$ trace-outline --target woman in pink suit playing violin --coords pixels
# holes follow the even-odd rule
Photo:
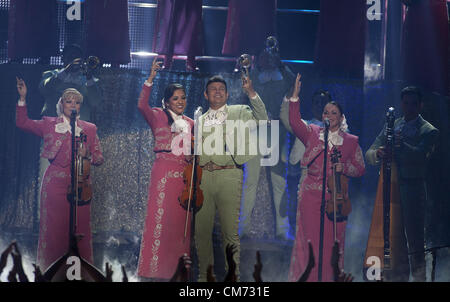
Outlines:
[[[324,150],[324,128],[313,124],[308,125],[301,120],[299,94],[301,85],[299,73],[296,79],[292,96],[283,100],[289,102],[289,122],[295,135],[302,141],[306,149],[300,165],[307,168],[307,175],[301,185],[298,195],[297,222],[296,235],[291,257],[288,281],[297,281],[307,266],[308,258],[308,246],[307,241],[311,241],[316,264],[309,275],[308,281],[318,281],[318,263],[320,232],[320,212],[322,197]],[[322,115],[323,120],[328,119],[329,123],[327,166],[327,178],[332,174],[331,153],[335,149],[340,152],[341,157],[335,166],[336,172],[342,172],[343,175],[351,177],[361,177],[365,172],[365,166],[361,149],[358,143],[358,137],[345,132],[346,128],[345,116],[339,103],[332,101],[325,105]],[[334,281],[334,271],[331,263],[334,240],[334,222],[325,216],[324,223],[323,248],[322,281]],[[336,223],[336,238],[339,242],[339,251],[342,255],[338,266],[343,269],[343,257],[346,221]],[[326,200],[330,199],[330,195],[327,191]]]
[[[148,195],[148,202],[144,228],[142,237],[138,267],[138,275],[142,280],[167,281],[171,278],[177,266],[179,257],[185,254],[190,255],[190,222],[185,235],[186,210],[179,203],[178,199],[184,188],[183,172],[185,167],[188,163],[184,154],[175,149],[182,146],[182,142],[173,144],[180,136],[186,136],[190,140],[193,127],[193,120],[182,114],[186,107],[186,97],[185,88],[179,84],[169,84],[164,91],[163,108],[151,108],[148,103],[154,79],[163,62],[155,60],[152,65],[151,73],[142,88],[138,103],[139,110],[152,130],[155,142],[154,151],[157,155],[152,167]]]
[[[75,131],[77,137],[86,135],[86,142],[85,147],[79,149],[81,156],[90,159],[91,164],[98,166],[104,161],[97,132],[97,127],[93,124],[79,119],[79,113],[84,98],[75,88],[69,88],[64,91],[57,105],[57,117],[44,116],[41,120],[32,120],[28,118],[26,102],[27,88],[25,82],[21,79],[17,79],[17,87],[20,97],[16,109],[16,124],[18,128],[43,138],[44,142],[41,157],[49,159],[50,164],[44,174],[41,186],[39,241],[38,239],[37,263],[43,272],[56,260],[68,252],[69,248],[69,203],[67,199],[68,189],[71,183],[71,151],[72,139],[70,120],[71,112],[76,109],[77,115]],[[93,256],[90,220],[90,201],[77,207],[77,231],[79,235],[78,247],[81,257],[93,264]]]

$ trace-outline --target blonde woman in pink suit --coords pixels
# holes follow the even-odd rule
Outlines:
[[[152,168],[148,193],[148,202],[144,228],[142,237],[138,267],[138,275],[142,280],[167,281],[171,278],[177,266],[179,257],[185,254],[190,255],[190,222],[188,226],[186,237],[184,235],[186,212],[179,203],[178,198],[184,189],[183,173],[187,162],[185,154],[176,152],[172,146],[172,141],[184,135],[190,139],[191,131],[194,125],[193,120],[183,115],[186,105],[186,95],[184,87],[179,84],[171,84],[167,86],[164,93],[163,108],[151,108],[148,103],[152,88],[154,79],[163,62],[154,59],[150,75],[143,85],[138,104],[138,108],[152,130],[155,142],[154,151],[157,156]],[[191,213],[188,221],[192,221]],[[176,145],[182,147],[182,142]]]
[[[17,79],[17,87],[20,97],[16,109],[16,124],[18,128],[43,138],[44,142],[41,156],[48,159],[50,164],[44,174],[41,186],[40,215],[40,224],[37,257],[37,263],[42,271],[46,270],[51,264],[67,252],[69,248],[69,203],[67,199],[67,193],[71,180],[71,136],[70,118],[72,110],[76,109],[78,116],[76,122],[76,136],[80,136],[81,132],[87,136],[87,147],[80,149],[81,155],[90,158],[92,165],[101,165],[104,159],[101,150],[96,125],[79,119],[79,113],[84,98],[75,88],[69,88],[64,91],[57,105],[57,111],[58,117],[49,117],[45,116],[40,120],[32,120],[28,118],[26,102],[27,87],[23,79]],[[77,233],[82,235],[78,243],[80,257],[93,264],[93,256],[90,217],[90,203],[78,206]]]
[[[300,80],[301,75],[297,74],[293,93],[289,100],[285,98],[289,102],[289,121],[294,133],[302,142],[306,149],[300,165],[307,168],[307,175],[301,185],[298,195],[297,222],[296,235],[291,257],[291,261],[288,279],[290,281],[297,281],[307,266],[309,254],[307,240],[311,241],[315,258],[315,265],[311,272],[307,281],[318,281],[318,263],[320,232],[320,210],[322,198],[323,166],[324,136],[324,128],[313,124],[308,125],[301,120],[299,95],[301,84]],[[327,163],[327,178],[332,172],[330,155],[335,147],[342,155],[336,167],[336,171],[340,172],[349,177],[361,177],[365,172],[365,166],[361,149],[358,143],[358,137],[345,132],[346,126],[345,117],[339,104],[333,101],[326,104],[323,110],[322,119],[327,118],[330,123],[329,129]],[[325,214],[324,223],[322,281],[334,281],[333,268],[331,262],[334,239],[333,221],[328,219]],[[337,223],[336,234],[339,245],[340,258],[339,267],[343,269],[346,220]],[[328,199],[330,195],[327,191]]]

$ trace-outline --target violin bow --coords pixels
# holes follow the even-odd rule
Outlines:
[[[333,217],[334,238],[335,243],[337,240],[337,227],[336,212],[337,214],[336,207],[336,178],[337,180],[336,173],[336,164],[339,163],[340,152],[334,145],[333,148],[333,152],[331,156],[333,165],[332,166],[332,173],[334,189],[333,192],[333,212],[334,210]]]
[[[193,159],[192,170],[191,177],[191,181],[189,191],[188,201],[186,214],[185,223],[184,233],[184,237],[183,242],[186,238],[187,234],[187,228],[188,224],[189,216],[191,201],[192,191],[193,187],[194,175],[196,162],[196,158],[194,154]]]
[[[334,186],[333,195],[333,212],[334,210],[333,217],[333,222],[334,236],[334,240],[336,243],[337,237],[337,230],[336,211],[336,163],[334,163],[333,166],[333,182]]]

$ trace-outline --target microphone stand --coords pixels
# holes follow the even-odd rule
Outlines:
[[[325,119],[324,124],[325,128],[324,129],[324,150],[323,171],[322,194],[322,198],[320,210],[320,228],[319,249],[318,272],[318,282],[322,281],[322,274],[323,252],[324,221],[325,207],[325,198],[326,186],[327,164],[328,143],[329,121]]]
[[[76,160],[76,155],[77,151],[76,142],[75,125],[77,112],[74,109],[71,114],[70,121],[71,129],[72,133],[71,138],[72,142],[71,153],[71,188],[70,193],[68,196],[68,200],[70,204],[69,237],[69,250],[72,250],[78,257],[79,255],[78,247],[75,232],[76,232],[77,214],[78,192],[76,192],[76,182],[77,184],[76,173],[77,173],[75,164]]]
[[[193,144],[194,142],[193,155],[192,153],[193,159],[191,186],[192,186],[197,182],[196,180],[198,176],[196,172],[197,172],[196,165],[196,159],[198,152],[198,142],[201,141],[199,133],[201,133],[201,129],[197,128],[201,125],[199,121],[203,110],[201,106],[199,106],[194,113],[194,127],[193,131],[194,135],[194,139]],[[189,192],[189,200],[187,209],[186,214],[184,239],[185,241],[186,236],[190,210],[191,205],[191,201],[190,197],[192,192]],[[194,232],[195,231],[191,231],[190,234],[190,248],[189,246],[190,256],[195,255]],[[194,215],[195,211],[195,201],[192,206],[193,210],[192,209],[191,230],[195,230],[195,223],[196,215]],[[194,280],[194,269],[189,269],[188,274],[188,281]]]

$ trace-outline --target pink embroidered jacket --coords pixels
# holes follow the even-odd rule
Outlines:
[[[152,87],[149,87],[144,84],[139,97],[138,104],[138,108],[141,113],[151,128],[155,141],[154,152],[165,151],[171,151],[171,147],[172,139],[178,134],[171,131],[171,127],[168,122],[168,118],[165,112],[160,108],[151,108],[148,103],[148,102]],[[187,121],[192,129],[194,125],[193,120],[183,114],[182,118]]]
[[[27,114],[27,107],[16,105],[16,126],[25,131],[34,134],[43,138],[44,140],[41,156],[52,161],[60,151],[61,147],[66,140],[70,142],[71,138],[71,132],[61,133],[57,133],[55,130],[56,125],[63,122],[63,117],[51,117],[45,116],[40,120],[30,120]],[[91,163],[94,165],[101,165],[104,160],[101,149],[99,139],[97,135],[97,128],[94,124],[78,119],[77,124],[87,136],[87,143],[91,156]],[[66,158],[58,163],[60,165],[64,168],[71,163],[70,152],[67,152]]]
[[[309,166],[324,150],[324,141],[320,139],[320,133],[323,128],[313,124],[307,125],[301,120],[300,109],[300,101],[295,102],[290,102],[289,107],[289,122],[295,135],[304,143],[306,150],[300,164],[305,167]],[[353,177],[361,177],[365,172],[365,166],[361,149],[358,143],[358,137],[340,130],[339,134],[343,139],[343,144],[338,146],[338,149],[341,153],[340,161],[343,165],[343,173],[348,176]]]

